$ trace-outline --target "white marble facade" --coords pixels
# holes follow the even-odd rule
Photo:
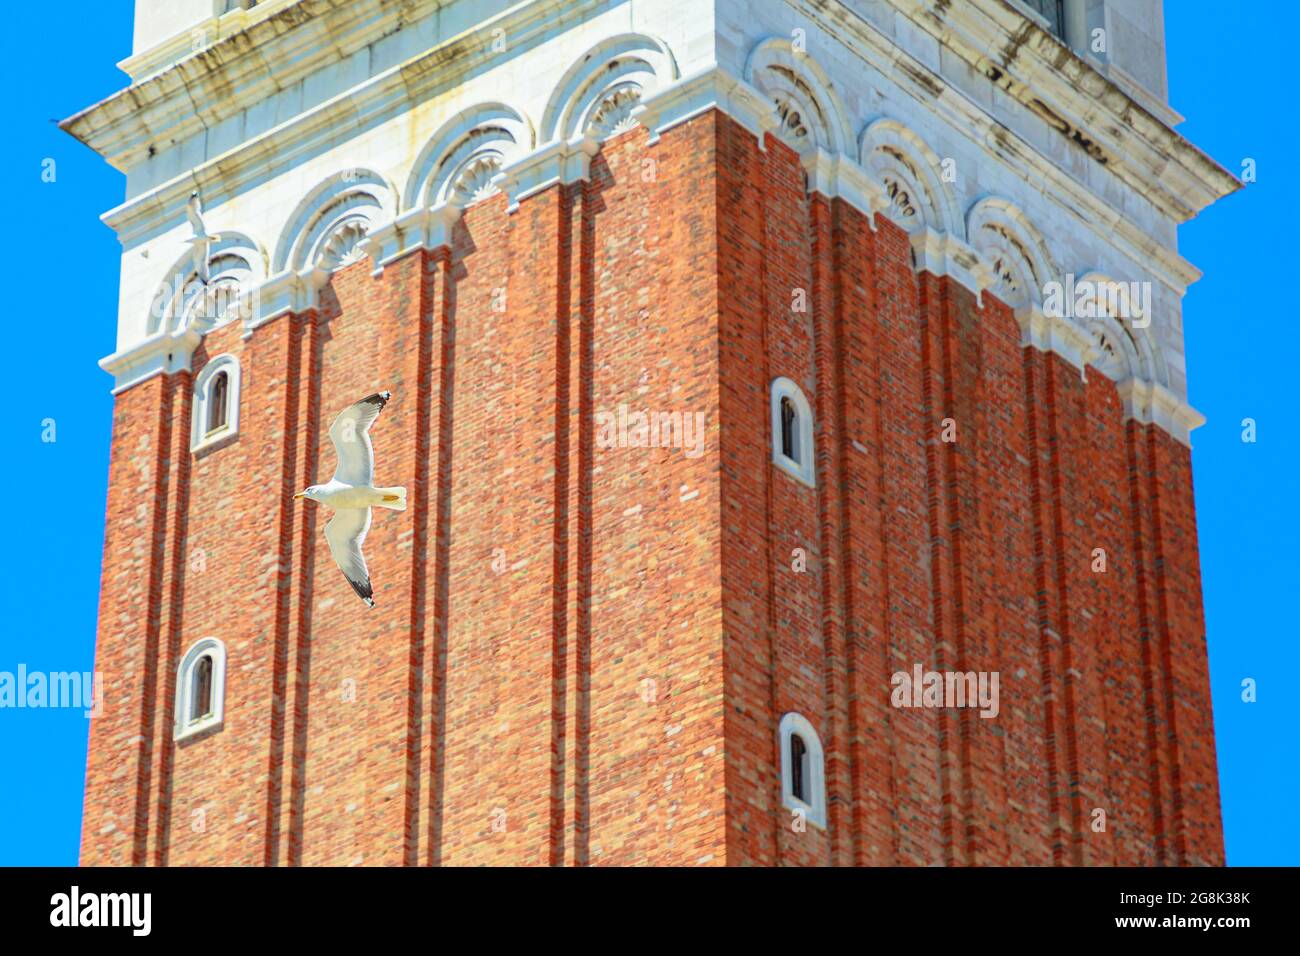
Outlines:
[[[811,187],[892,219],[911,233],[918,267],[949,274],[978,292],[989,288],[1017,309],[1026,341],[1119,380],[1130,413],[1186,440],[1201,418],[1187,404],[1180,298],[1199,273],[1177,253],[1176,227],[1237,183],[1171,129],[1179,117],[1166,105],[1157,0],[1065,0],[1075,33],[1087,22],[1107,28],[1107,54],[1071,50],[1016,0],[538,0],[510,3],[493,0],[273,0],[250,7],[226,0],[139,1],[131,87],[63,123],[127,175],[127,201],[104,216],[123,243],[117,350],[102,363],[120,388],[187,364],[195,344],[214,325],[239,320],[248,332],[287,309],[304,308],[330,270],[367,255],[376,269],[413,248],[440,243],[462,207],[503,189],[513,204],[549,183],[582,177],[601,140],[641,122],[656,134],[708,108],[721,109],[757,133],[773,131],[802,153]],[[228,291],[211,304],[213,283]]]

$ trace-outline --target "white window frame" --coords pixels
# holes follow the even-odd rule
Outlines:
[[[814,422],[811,408],[803,392],[793,380],[780,376],[772,382],[770,391],[772,462],[779,468],[809,487],[815,487],[814,437]],[[782,446],[782,422],[781,407],[782,399],[788,397],[794,403],[798,424],[796,437],[800,462],[785,455]]]
[[[195,452],[238,435],[239,426],[240,388],[240,366],[237,358],[229,353],[209,360],[195,380],[193,402],[191,451]],[[206,427],[212,383],[217,374],[222,371],[227,372],[227,401],[226,424],[209,432]]]
[[[195,643],[186,654],[178,667],[175,694],[174,725],[174,740],[178,741],[222,726],[224,717],[224,698],[226,671],[226,650],[223,642],[215,638],[204,638]],[[205,656],[212,657],[211,713],[198,719],[192,718],[194,672],[200,659]]]
[[[811,723],[801,714],[790,712],[781,717],[778,732],[783,806],[789,810],[799,810],[803,812],[806,820],[819,829],[826,829],[826,795],[824,771],[824,755],[820,739]],[[797,734],[801,737],[805,745],[808,764],[807,782],[811,800],[806,802],[793,794],[793,777],[790,756],[791,737]]]

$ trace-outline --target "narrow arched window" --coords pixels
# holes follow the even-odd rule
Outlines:
[[[207,403],[207,432],[210,434],[226,426],[228,419],[228,406],[229,374],[224,370],[217,373],[213,378],[210,384],[211,393]]]
[[[194,671],[193,686],[192,690],[193,710],[192,720],[200,720],[211,715],[212,706],[212,689],[213,663],[211,655],[204,655],[198,661]]]
[[[226,666],[226,651],[223,643],[215,638],[204,638],[190,648],[178,666],[174,708],[174,738],[178,740],[220,727],[223,721]]]
[[[826,798],[823,750],[818,736],[812,725],[803,715],[792,712],[782,716],[778,730],[782,803],[785,808],[800,814],[810,823],[819,828],[826,827]]]
[[[793,402],[789,396],[782,396],[781,401],[781,442],[783,455],[797,463],[799,458],[796,433],[798,425],[797,413]]]
[[[809,796],[807,787],[808,773],[808,754],[806,745],[802,737],[798,733],[790,735],[790,753],[791,787],[792,795],[797,799],[806,803]]]
[[[198,374],[194,383],[191,450],[198,451],[207,446],[226,442],[238,433],[239,417],[240,371],[238,360],[232,355],[226,354],[211,359]]]
[[[792,379],[782,377],[774,380],[771,387],[771,418],[773,463],[805,485],[815,486],[813,443],[813,423],[811,407],[802,390]]]

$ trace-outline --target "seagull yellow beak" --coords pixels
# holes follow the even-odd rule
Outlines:
[[[299,499],[303,499],[305,496],[305,492],[294,493],[293,497],[295,500]]]

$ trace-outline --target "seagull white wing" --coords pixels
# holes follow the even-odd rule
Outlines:
[[[324,532],[333,558],[355,591],[370,607],[374,606],[371,583],[362,548],[363,543],[371,524],[371,508],[343,508],[338,510],[326,526]]]
[[[354,486],[368,487],[372,484],[374,467],[373,450],[368,430],[390,397],[390,392],[385,392],[373,394],[350,406],[340,413],[331,426],[329,433],[336,450],[338,462],[333,480]]]
[[[192,230],[192,236],[200,238],[206,238],[206,232],[202,217],[201,202],[197,193],[191,195],[187,204],[186,215]]]

